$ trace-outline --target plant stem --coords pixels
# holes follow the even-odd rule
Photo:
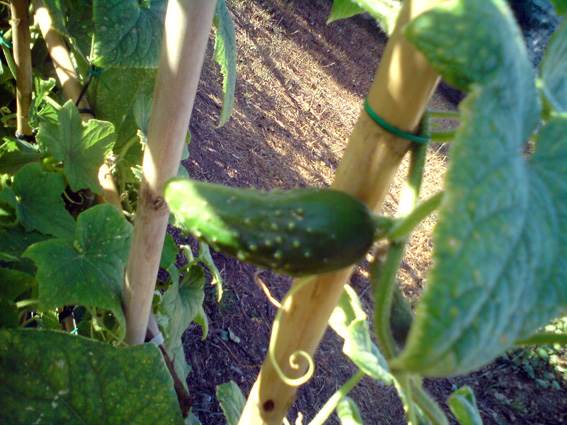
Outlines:
[[[28,116],[31,103],[33,86],[29,23],[29,0],[12,0],[10,4],[12,17],[11,21],[12,25],[13,38],[12,42],[14,55],[15,66],[17,113],[17,133],[26,136],[32,136],[33,133],[28,121]]]
[[[346,383],[329,398],[325,404],[319,411],[315,417],[311,421],[308,425],[323,425],[324,423],[332,413],[338,404],[341,399],[349,393],[352,389],[366,374],[360,369],[356,374],[351,377]]]
[[[390,324],[390,319],[396,274],[405,250],[405,242],[399,243],[394,241],[389,247],[386,259],[383,264],[377,257],[370,267],[370,281],[375,300],[374,315],[375,330],[379,346],[384,357],[388,360],[396,356],[398,351],[392,332]]]
[[[142,174],[138,205],[124,288],[124,304],[127,327],[125,341],[129,344],[140,344],[144,342],[166,229],[169,216],[169,211],[163,197],[163,187],[166,180],[176,175],[184,146],[192,109],[216,4],[209,0],[169,0],[165,22],[165,29],[155,90],[147,144],[144,154]]]
[[[429,118],[450,119],[460,119],[461,117],[461,113],[457,111],[445,111],[431,110],[427,110],[428,119]]]
[[[411,213],[395,223],[389,231],[388,230],[387,237],[393,241],[400,241],[407,238],[417,225],[434,211],[438,208],[443,198],[444,192],[440,192],[432,197],[416,206]]]
[[[430,97],[438,82],[438,75],[428,64],[425,58],[402,34],[402,28],[414,17],[439,4],[442,0],[417,1],[405,0],[396,27],[388,43],[368,97],[368,102],[373,111],[390,124],[406,132],[413,132],[417,130]],[[365,202],[372,210],[380,208],[403,157],[409,148],[411,142],[397,137],[378,126],[363,108],[351,136],[332,187],[346,192]],[[351,273],[352,267],[337,272],[318,276],[313,283],[307,285],[284,303],[281,323],[279,331],[274,339],[276,360],[281,365],[286,364],[291,353],[301,350],[313,355],[326,329],[329,318],[343,291],[344,285]],[[296,388],[285,384],[280,380],[271,360],[267,358],[253,387],[239,422],[240,425],[281,424],[295,397]],[[285,376],[301,376],[305,371],[286,368]]]
[[[425,392],[421,386],[416,383],[414,379],[410,379],[411,392],[413,401],[431,421],[432,425],[449,425],[449,423],[446,416],[434,400]]]
[[[563,333],[555,334],[557,333],[538,333],[526,339],[522,340],[516,342],[515,345],[521,346],[540,345],[546,345],[559,344],[563,346],[567,346],[567,334]]]
[[[448,130],[446,131],[430,131],[430,141],[433,143],[446,143],[453,142],[456,136],[457,132],[456,130]]]

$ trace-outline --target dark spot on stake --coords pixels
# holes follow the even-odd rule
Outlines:
[[[263,404],[263,408],[266,412],[270,412],[274,410],[275,404],[273,400],[268,400]]]

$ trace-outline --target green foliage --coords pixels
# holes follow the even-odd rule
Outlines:
[[[344,339],[343,352],[362,370],[374,379],[379,380],[389,386],[392,382],[392,378],[386,361],[374,343],[372,343],[368,327],[367,316],[362,307],[359,299],[355,291],[350,285],[346,285],[342,296],[332,314],[329,323],[335,332]]]
[[[163,23],[167,4],[167,0],[150,0],[148,7],[141,6],[139,0],[93,0],[93,13],[92,18],[94,22],[93,54],[92,63],[97,66],[106,67],[149,68],[157,68],[163,30]]]
[[[43,171],[39,163],[30,163],[23,167],[14,175],[12,185],[0,191],[0,200],[13,207],[16,211],[19,223],[29,232],[35,230],[48,235],[52,235],[62,239],[71,239],[74,233],[75,225],[73,218],[65,208],[64,202],[61,196],[65,188],[65,179],[61,174]]]
[[[449,407],[461,425],[482,425],[483,423],[479,413],[475,397],[472,391],[467,385],[458,389],[452,393],[448,400]]]
[[[567,112],[567,80],[565,76],[567,72],[567,23],[563,22],[557,31],[552,36],[549,42],[548,47],[540,67],[541,86],[545,100],[549,108],[556,113],[563,113]]]
[[[567,1],[565,0],[551,0],[555,8],[556,13],[558,16],[562,16],[566,14],[567,14]]]
[[[64,106],[57,111],[57,122],[46,121],[40,124],[37,140],[43,145],[52,156],[63,163],[65,176],[70,187],[75,192],[81,189],[91,189],[94,193],[101,194],[102,188],[98,180],[98,171],[113,147],[115,138],[114,127],[111,123],[92,119],[87,123],[83,122],[76,107],[72,101],[68,101]]]
[[[521,148],[538,122],[540,110],[532,71],[519,32],[509,12],[500,1],[461,1],[442,6],[421,16],[408,29],[407,34],[449,82],[473,92],[462,105],[463,122],[457,134],[435,236],[434,266],[404,353],[392,363],[392,367],[437,376],[465,373],[486,364],[508,348],[518,339],[527,336],[556,316],[566,307],[567,297],[560,283],[564,281],[565,268],[554,264],[565,255],[564,248],[566,244],[565,207],[560,200],[567,196],[565,167],[558,165],[567,154],[566,120],[557,119],[547,125],[540,134],[535,154],[528,161],[521,156]],[[454,37],[455,28],[459,28],[460,37]],[[491,27],[494,31],[480,31]]]
[[[94,341],[60,332],[35,330],[0,330],[0,398],[4,401],[0,414],[0,422],[8,424],[56,423],[107,424],[183,424],[172,381],[157,347],[151,344],[119,349]]]
[[[349,397],[343,397],[339,402],[337,406],[337,415],[341,421],[341,425],[361,425],[363,424],[360,412],[355,402]]]
[[[230,117],[233,108],[236,77],[236,53],[237,49],[236,42],[236,37],[233,23],[226,5],[226,0],[218,0],[215,14],[214,23],[217,29],[216,34],[213,60],[217,62],[221,67],[221,71],[223,76],[223,102],[221,114],[219,121],[219,126],[224,125]]]
[[[204,293],[203,289],[205,280],[203,268],[195,264],[185,274],[181,280],[175,280],[168,289],[163,296],[158,310],[167,317],[167,321],[161,321],[165,333],[166,345],[174,357],[174,362],[175,368],[180,378],[184,381],[190,370],[185,360],[181,338],[184,332],[192,321],[197,317],[204,299]]]
[[[111,311],[120,324],[118,339],[122,338],[125,331],[125,321],[122,309],[122,294],[124,274],[133,227],[123,218],[115,207],[103,203],[82,213],[78,218],[76,236],[74,240],[53,239],[35,244],[27,249],[23,256],[33,259],[38,268],[37,279],[39,283],[39,296],[40,308],[45,310],[68,305],[79,305],[102,308]]]
[[[246,400],[236,383],[230,381],[216,387],[216,395],[227,421],[227,425],[237,425],[245,405]]]
[[[331,12],[327,22],[330,23],[337,20],[351,17],[355,15],[367,12],[374,18],[380,26],[388,35],[392,33],[400,8],[401,2],[394,0],[334,0]]]

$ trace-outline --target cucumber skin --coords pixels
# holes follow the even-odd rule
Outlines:
[[[216,184],[200,182],[184,178],[174,178],[165,183],[165,199],[174,215],[196,238],[205,242],[218,251],[234,256],[243,261],[293,276],[301,276],[327,273],[344,268],[361,260],[371,247],[374,239],[374,227],[372,214],[364,203],[344,192],[331,189],[319,189],[313,188],[266,192],[250,189],[233,188]]]

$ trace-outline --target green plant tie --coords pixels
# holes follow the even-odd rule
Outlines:
[[[389,124],[376,114],[371,108],[366,97],[364,105],[366,110],[373,120],[380,126],[389,132],[397,136],[416,143],[423,144],[427,144],[430,140],[430,138],[407,133]]]
[[[2,35],[4,31],[3,31],[1,32],[0,33],[0,44],[1,44],[9,48],[12,48],[11,44],[6,41],[3,37]]]
[[[104,68],[100,67],[91,66],[88,73],[89,73],[90,78],[94,77],[100,80],[109,91],[110,89],[110,88],[107,84],[101,77],[102,73],[104,70]]]

